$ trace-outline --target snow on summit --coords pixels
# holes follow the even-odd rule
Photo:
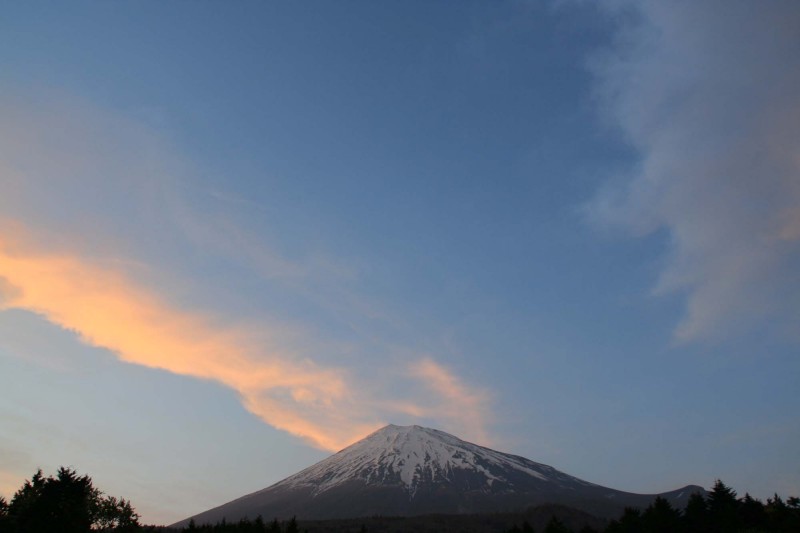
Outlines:
[[[332,456],[279,483],[288,487],[313,486],[315,493],[321,493],[350,480],[360,480],[369,485],[402,485],[412,496],[422,483],[430,483],[464,481],[469,474],[469,484],[474,488],[490,489],[495,482],[507,483],[505,471],[511,469],[543,480],[548,480],[547,472],[559,473],[550,467],[515,456],[502,453],[464,441],[442,431],[418,426],[404,426],[388,425]]]
[[[265,517],[319,519],[351,518],[365,516],[410,516],[426,514],[453,514],[514,511],[548,503],[572,506],[608,517],[618,516],[625,506],[646,507],[657,496],[627,493],[587,482],[540,463],[473,444],[441,431],[418,426],[401,426],[389,425],[316,464],[275,484],[194,516],[197,523],[215,523],[223,519],[232,520],[261,515]],[[691,493],[704,490],[700,487],[688,486],[678,491],[661,494],[674,505],[684,507]],[[182,528],[188,524],[187,519],[175,525]]]

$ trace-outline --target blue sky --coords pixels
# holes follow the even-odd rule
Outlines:
[[[130,498],[147,522],[169,523],[273,483],[386,423],[427,425],[547,464],[592,482],[634,492],[657,492],[692,483],[709,486],[715,478],[758,496],[800,494],[800,357],[800,130],[800,67],[796,56],[800,10],[793,2],[615,2],[608,6],[569,2],[320,2],[268,3],[29,2],[7,6],[0,20],[0,459],[0,493],[8,497],[38,467],[74,466],[111,494]]]

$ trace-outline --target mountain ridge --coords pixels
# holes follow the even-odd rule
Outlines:
[[[546,503],[568,505],[602,517],[616,516],[625,506],[645,507],[657,496],[666,497],[675,507],[683,507],[692,493],[705,491],[702,487],[691,485],[658,495],[635,494],[608,488],[566,474],[550,466],[474,444],[439,430],[417,426],[398,426],[390,424],[315,464],[270,486],[194,516],[195,523],[213,523],[225,519],[229,521],[246,517],[322,519],[351,518],[362,516],[411,516],[427,514],[461,514],[479,512],[506,512]],[[174,525],[186,525],[189,518]]]

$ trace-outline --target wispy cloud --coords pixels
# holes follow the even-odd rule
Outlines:
[[[27,249],[25,244],[3,236],[0,240],[0,276],[17,290],[6,292],[4,306],[29,310],[40,314],[61,327],[74,331],[87,343],[112,350],[124,361],[195,377],[216,380],[238,391],[246,406],[271,425],[303,437],[323,448],[333,449],[349,441],[363,431],[353,424],[337,424],[351,399],[345,371],[340,369],[322,368],[311,362],[271,347],[270,332],[255,332],[249,329],[219,326],[211,316],[176,308],[154,293],[136,285],[113,265],[98,265],[74,256],[47,254]]]
[[[454,430],[486,443],[487,395],[482,389],[468,386],[452,371],[428,357],[412,362],[406,375],[394,376],[399,381],[410,380],[409,389],[420,383],[423,390],[409,398],[395,392],[375,393],[376,389],[358,381],[344,368],[321,367],[302,354],[294,353],[278,327],[224,326],[210,314],[182,309],[128,278],[117,262],[93,262],[71,255],[44,253],[30,248],[23,229],[16,224],[14,237],[9,237],[10,230],[0,232],[0,277],[7,288],[1,308],[25,309],[39,314],[58,326],[74,332],[87,344],[108,349],[127,362],[198,378],[217,381],[237,391],[247,409],[272,426],[303,438],[321,449],[338,450],[397,416],[435,420]],[[388,376],[372,375],[375,380],[392,379]]]
[[[247,409],[272,426],[292,433],[323,449],[337,450],[375,429],[396,415],[437,421],[472,438],[486,442],[487,393],[479,388],[469,386],[450,370],[428,357],[411,363],[407,376],[399,375],[397,379],[421,383],[425,391],[409,399],[395,393],[382,395],[366,384],[356,382],[346,369],[320,366],[309,359],[286,348],[278,330],[267,325],[234,327],[222,325],[213,315],[179,308],[161,296],[132,280],[115,261],[96,262],[70,255],[45,253],[30,248],[24,229],[16,224],[13,238],[8,231],[0,232],[0,277],[7,288],[1,308],[18,308],[38,313],[49,321],[75,333],[86,343],[111,350],[123,361],[193,377],[217,381],[237,391]],[[391,376],[373,375],[378,382]]]
[[[436,395],[438,400],[434,405],[432,411],[440,416],[445,415],[454,428],[459,434],[467,435],[483,444],[490,445],[486,427],[487,414],[489,406],[489,398],[486,391],[468,386],[448,368],[430,358],[423,358],[411,364],[409,368],[411,375],[426,385],[428,389]],[[424,413],[424,409],[419,409],[419,414]]]
[[[421,417],[440,426],[484,429],[486,407],[470,396],[470,387],[431,360],[410,374],[398,369],[387,343],[370,337],[370,347],[385,346],[385,353],[371,353],[371,359],[384,359],[380,372],[364,370],[369,365],[357,358],[338,359],[343,342],[334,334],[321,333],[313,318],[278,321],[249,306],[230,309],[239,300],[232,298],[223,306],[203,306],[210,298],[186,294],[209,278],[194,279],[193,261],[181,262],[181,250],[216,264],[238,262],[248,264],[259,278],[278,283],[297,294],[326,293],[350,304],[363,301],[347,287],[358,282],[345,261],[322,259],[310,252],[311,264],[286,259],[236,223],[236,217],[227,212],[230,199],[218,200],[214,217],[198,215],[194,190],[186,191],[188,166],[172,153],[167,142],[146,127],[131,120],[68,101],[49,105],[46,113],[24,104],[0,106],[0,183],[9,194],[0,198],[4,219],[0,221],[0,309],[18,308],[34,312],[60,327],[72,331],[86,344],[108,349],[126,362],[222,383],[238,393],[245,408],[269,424],[327,450],[337,450],[387,422],[412,421]],[[330,307],[326,297],[316,303],[316,314],[341,314],[344,305]],[[373,317],[381,314],[368,303],[355,310]],[[463,399],[474,412],[469,419],[455,405]],[[395,382],[391,390],[379,387],[384,382]]]
[[[667,2],[617,2],[613,12],[622,22],[616,45],[591,64],[598,78],[598,94],[606,117],[617,126],[642,158],[632,176],[608,185],[588,207],[593,219],[600,224],[622,226],[641,236],[665,228],[669,234],[670,253],[654,291],[658,294],[676,291],[687,294],[687,312],[674,333],[680,341],[728,335],[768,321],[789,331],[796,329],[800,316],[800,64],[796,50],[800,49],[800,6],[795,2]]]

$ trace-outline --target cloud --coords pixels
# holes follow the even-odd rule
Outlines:
[[[485,407],[478,408],[468,424],[454,404],[461,398],[471,401],[467,385],[442,369],[439,381],[408,374],[391,361],[393,348],[379,338],[364,339],[375,351],[368,362],[358,357],[339,358],[343,344],[336,331],[316,325],[318,317],[352,312],[381,313],[365,305],[355,311],[309,298],[309,319],[275,320],[281,309],[266,312],[249,304],[253,294],[228,296],[223,306],[212,298],[223,291],[195,289],[243,273],[242,264],[250,265],[260,279],[280,284],[292,294],[327,293],[348,304],[361,301],[346,287],[358,281],[342,260],[313,259],[310,265],[286,260],[259,241],[258,234],[244,230],[227,210],[231,201],[208,195],[198,201],[196,191],[205,187],[163,137],[136,121],[68,100],[49,99],[37,105],[20,101],[0,106],[0,185],[8,194],[0,195],[0,308],[35,312],[53,324],[71,331],[86,344],[107,349],[126,362],[221,383],[237,392],[244,407],[270,425],[297,436],[322,449],[337,450],[386,423],[417,420],[422,414],[435,425],[483,429]],[[217,278],[198,275],[198,261],[213,265]],[[382,360],[376,372],[373,360]],[[247,287],[261,287],[251,280]]]
[[[675,332],[676,338],[684,341],[723,336],[770,323],[789,331],[796,330],[800,316],[800,77],[800,32],[800,6],[795,2],[664,2],[617,2],[611,12],[621,23],[615,46],[592,60],[602,112],[638,152],[640,160],[631,176],[609,184],[587,208],[595,223],[626,229],[639,236],[665,229],[669,238],[669,253],[654,292],[659,294],[676,292],[687,295],[686,313]]]
[[[485,429],[489,402],[489,397],[485,391],[468,386],[449,369],[430,358],[423,358],[410,365],[409,370],[411,375],[419,380],[438,396],[439,400],[436,405],[434,411],[448,419],[458,433],[472,438],[485,445],[489,445],[489,437]],[[405,407],[410,414],[423,415],[426,411],[418,406],[411,404]]]
[[[222,326],[213,316],[180,308],[130,279],[115,262],[91,262],[84,258],[32,250],[26,239],[10,237],[8,231],[0,231],[0,274],[14,290],[8,291],[4,307],[29,310],[78,335],[85,343],[111,350],[123,361],[193,377],[217,381],[237,391],[245,408],[272,426],[292,433],[323,449],[337,450],[379,427],[389,416],[402,415],[437,420],[448,427],[485,442],[487,395],[482,390],[467,386],[452,372],[429,357],[411,364],[408,375],[427,389],[427,393],[415,394],[413,401],[377,396],[365,383],[356,383],[347,370],[320,366],[282,346],[285,342],[274,329],[262,324],[259,328]],[[24,235],[25,231],[17,225],[15,235]],[[388,376],[372,375],[378,381]]]
[[[39,314],[63,328],[74,331],[86,343],[111,350],[124,361],[194,377],[217,380],[239,392],[245,405],[269,424],[305,438],[319,447],[333,449],[351,440],[362,430],[352,424],[338,425],[342,418],[336,414],[345,411],[352,399],[346,373],[340,369],[322,368],[311,362],[271,348],[270,333],[258,333],[242,328],[218,326],[212,317],[176,308],[157,295],[135,284],[113,265],[99,265],[74,256],[46,254],[28,249],[24,242],[16,241],[6,235],[0,236],[0,275],[17,290],[6,295],[5,307],[26,309]]]

